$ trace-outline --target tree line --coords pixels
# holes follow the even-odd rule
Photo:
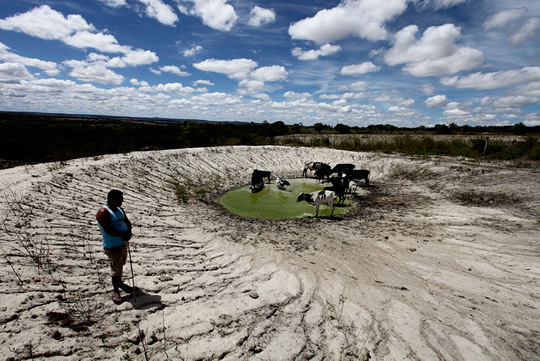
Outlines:
[[[332,126],[320,123],[308,127],[301,124],[288,125],[281,121],[270,123],[265,120],[261,123],[249,122],[212,122],[196,120],[173,120],[138,118],[85,116],[46,114],[0,112],[0,167],[4,168],[24,164],[57,161],[108,154],[147,150],[159,150],[192,147],[281,144],[304,146],[330,146],[355,150],[407,152],[407,147],[422,148],[422,143],[430,143],[429,136],[438,134],[453,135],[474,135],[497,134],[523,136],[527,149],[511,156],[515,158],[524,157],[528,159],[540,160],[540,152],[537,141],[540,127],[528,127],[520,123],[510,126],[499,127],[459,126],[454,124],[446,125],[439,124],[434,127],[401,128],[390,125],[372,125],[365,127],[358,127],[339,124]],[[373,143],[367,148],[366,144],[359,142],[355,145],[353,135],[368,135],[371,134],[387,134],[413,138],[400,138],[393,148],[387,145]],[[352,135],[338,143],[329,141],[329,136],[338,135]],[[313,135],[312,139],[308,142],[289,137],[302,134]],[[443,146],[437,153],[445,151]],[[481,145],[475,144],[476,148],[480,149]]]

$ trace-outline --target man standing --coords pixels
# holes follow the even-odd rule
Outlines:
[[[122,281],[123,267],[126,263],[128,250],[128,242],[131,238],[131,224],[125,213],[121,207],[123,200],[123,193],[118,190],[112,190],[108,193],[107,200],[107,205],[100,208],[96,215],[97,220],[102,236],[102,244],[110,262],[113,288],[114,289],[112,299],[114,303],[118,304],[122,302],[120,292],[120,288],[129,293],[133,292],[133,289]]]

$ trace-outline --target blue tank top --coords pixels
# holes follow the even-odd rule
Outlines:
[[[125,216],[122,210],[118,207],[116,212],[112,211],[108,206],[102,206],[109,212],[112,226],[116,229],[125,233],[128,229],[128,227],[124,220]],[[102,235],[102,243],[104,248],[111,248],[121,246],[125,244],[125,243],[122,237],[114,236],[111,235],[106,232],[98,221],[99,228]]]

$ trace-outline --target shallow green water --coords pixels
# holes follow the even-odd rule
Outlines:
[[[295,218],[315,215],[315,208],[304,201],[300,202],[296,202],[298,195],[302,192],[307,193],[323,189],[323,185],[312,179],[289,179],[291,185],[286,187],[286,191],[278,190],[274,179],[271,184],[266,184],[263,190],[257,193],[251,193],[251,189],[247,186],[231,191],[224,195],[219,201],[223,206],[233,213],[246,218],[271,219],[278,219]],[[351,200],[347,199],[343,205],[337,206],[337,199],[335,205],[334,215],[345,214],[353,207]],[[328,206],[320,205],[319,216],[329,216],[331,211]]]

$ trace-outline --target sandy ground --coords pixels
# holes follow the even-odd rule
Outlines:
[[[540,360],[540,265],[539,261],[540,219],[540,170],[513,168],[506,165],[437,158],[423,159],[325,149],[277,147],[225,147],[125,154],[1,170],[0,287],[0,359],[95,360],[477,360]],[[358,198],[355,211],[343,217],[273,221],[251,220],[230,215],[215,202],[226,190],[247,184],[253,168],[271,170],[275,176],[300,177],[305,160],[355,164],[372,172],[369,193]],[[142,290],[135,299],[127,295],[121,306],[113,304],[106,260],[94,216],[112,187],[125,191],[124,207],[135,227],[131,250],[136,285]],[[187,204],[179,204],[175,192],[192,198]],[[131,275],[129,264],[125,268],[126,278]]]

